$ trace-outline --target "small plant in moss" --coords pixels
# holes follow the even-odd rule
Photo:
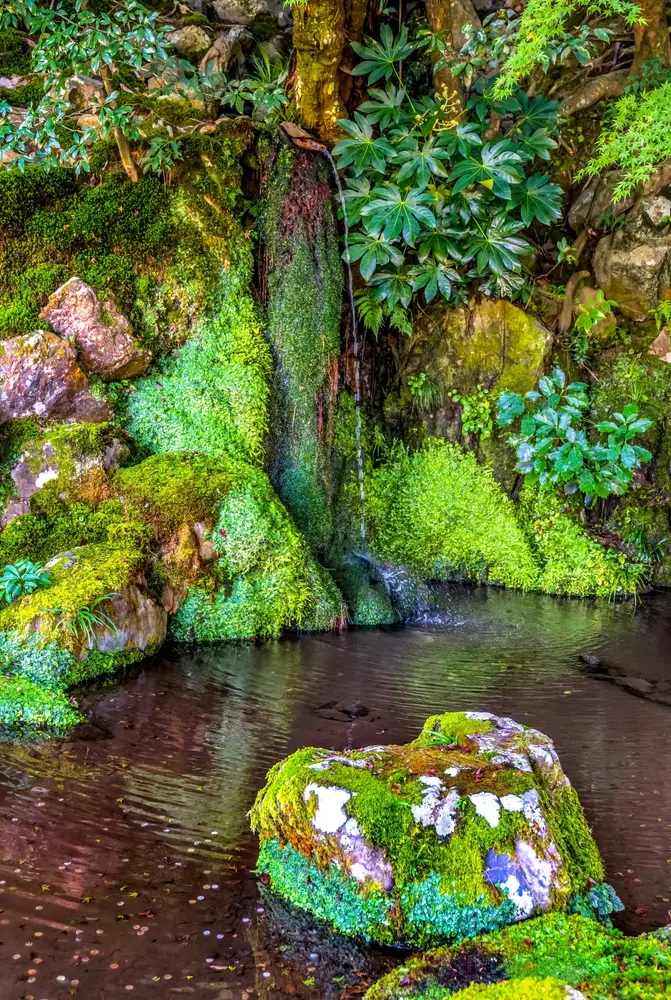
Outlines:
[[[580,382],[566,383],[566,375],[557,367],[551,374],[540,379],[538,389],[530,391],[523,397],[513,392],[503,393],[497,400],[498,426],[507,427],[521,417],[520,431],[508,440],[515,447],[518,461],[516,467],[530,484],[558,484],[563,486],[566,493],[582,492],[585,496],[585,505],[591,505],[596,498],[624,494],[633,480],[635,470],[652,458],[651,452],[635,443],[635,438],[650,428],[652,421],[639,416],[638,407],[632,403],[593,426],[597,440],[589,439],[586,426],[586,413],[590,406],[587,384]]]
[[[489,392],[485,388],[483,384],[479,384],[472,394],[465,395],[453,390],[448,393],[450,399],[461,406],[461,422],[463,434],[473,433],[483,440],[491,436],[493,429],[493,418]]]
[[[51,613],[61,615],[58,626],[74,638],[83,638],[88,646],[92,645],[95,639],[95,631],[96,627],[110,630],[115,636],[119,634],[116,624],[108,614],[100,609],[99,605],[117,595],[110,593],[102,596],[87,606],[82,607],[70,612],[63,608],[52,608],[44,609]]]
[[[420,411],[427,411],[439,401],[440,393],[436,385],[431,380],[424,370],[415,375],[411,375],[408,379],[408,388],[413,401],[413,408],[417,408]]]
[[[22,559],[13,564],[5,565],[0,576],[0,599],[4,599],[7,604],[12,604],[21,597],[34,592],[40,587],[48,586],[51,581],[51,575],[42,567],[27,559]]]

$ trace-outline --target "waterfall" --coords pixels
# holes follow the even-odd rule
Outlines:
[[[361,410],[361,374],[360,351],[355,303],[354,297],[353,274],[349,254],[349,232],[344,194],[336,164],[329,150],[324,147],[321,150],[330,163],[338,192],[343,214],[346,261],[348,277],[348,288],[352,322],[352,329],[355,365],[356,448],[357,452],[357,470],[359,490],[361,505],[361,518],[360,529],[362,538],[366,539],[365,512],[365,495],[363,450],[361,440],[362,425]]]

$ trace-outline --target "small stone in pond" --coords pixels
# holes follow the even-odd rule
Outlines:
[[[204,930],[203,933],[206,936],[208,936],[212,933],[208,930]]]
[[[196,898],[200,901],[204,900],[205,897],[202,895],[200,895]]]
[[[224,938],[224,934],[220,933],[216,935],[217,939],[219,939],[220,940]]]
[[[242,922],[249,922],[249,918],[242,918]]]

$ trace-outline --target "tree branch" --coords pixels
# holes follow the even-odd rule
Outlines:
[[[627,70],[620,70],[588,80],[584,87],[572,94],[563,101],[560,107],[560,113],[566,116],[571,115],[588,108],[599,101],[609,98],[620,97],[624,93],[625,83],[629,74]]]

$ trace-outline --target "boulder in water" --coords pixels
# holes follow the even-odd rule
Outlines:
[[[339,753],[313,748],[302,749],[273,767],[250,815],[262,842],[258,867],[276,893],[346,934],[390,944],[417,946],[472,937],[544,912],[566,909],[572,899],[586,900],[591,886],[603,880],[603,868],[576,794],[563,771],[551,740],[540,732],[485,712],[455,712],[429,718],[417,739],[405,746],[373,746]]]

